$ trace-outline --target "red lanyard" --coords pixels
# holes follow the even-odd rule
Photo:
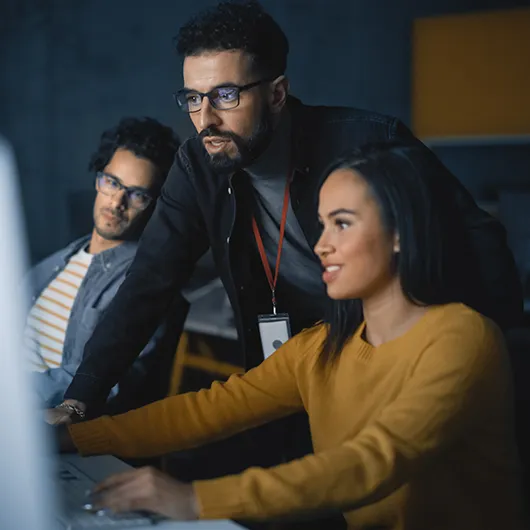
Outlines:
[[[272,294],[272,298],[273,314],[276,314],[276,298],[275,293],[277,281],[279,273],[280,262],[286,223],[289,203],[289,192],[292,175],[287,178],[287,180],[285,188],[283,206],[278,247],[274,277],[269,263],[266,254],[261,235],[254,216],[252,218],[253,231],[260,255],[261,259],[268,281]]]

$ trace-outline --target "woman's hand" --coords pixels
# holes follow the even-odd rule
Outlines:
[[[93,506],[95,510],[107,509],[114,513],[146,510],[176,520],[193,520],[198,519],[198,505],[192,485],[179,482],[151,467],[144,467],[111,476],[96,486],[93,493]]]

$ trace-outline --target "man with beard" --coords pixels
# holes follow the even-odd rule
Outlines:
[[[86,347],[84,360],[66,394],[66,403],[96,411],[103,397],[135,359],[175,294],[184,286],[200,256],[210,249],[233,308],[241,350],[221,353],[223,360],[248,369],[258,364],[285,339],[290,327],[293,334],[323,318],[327,305],[320,267],[312,249],[321,232],[317,216],[317,189],[327,166],[343,152],[369,142],[418,142],[406,127],[394,118],[352,108],[311,107],[288,95],[288,81],[285,75],[288,43],[282,30],[257,2],[224,2],[196,16],[180,29],[176,46],[183,58],[184,87],[174,95],[179,108],[189,115],[198,133],[182,145],[126,279]],[[455,206],[454,222],[463,225],[462,263],[455,264],[464,294],[470,305],[507,325],[517,319],[521,311],[521,296],[513,259],[507,247],[502,226],[478,208],[469,194],[445,168],[447,197]],[[279,458],[293,458],[309,450],[308,438],[293,433],[294,419],[289,419],[287,430],[263,430],[253,439],[256,444],[252,459],[243,463],[243,452],[235,453],[241,467],[251,463],[265,465],[277,463]],[[253,452],[249,437],[245,448]],[[340,275],[340,263],[333,266]],[[346,228],[338,222],[338,232]],[[465,273],[468,266],[474,274]]]
[[[93,209],[94,226],[91,234],[80,238],[42,261],[28,273],[28,287],[33,293],[33,302],[27,317],[24,340],[38,396],[44,406],[54,406],[62,403],[64,393],[82,360],[84,347],[94,328],[116,293],[137,250],[138,240],[154,208],[154,204],[173,161],[178,144],[171,129],[150,118],[139,119],[125,118],[115,127],[102,133],[100,144],[89,164],[89,170],[95,172],[95,186],[97,193]],[[163,380],[168,381],[167,374],[178,337],[176,315],[173,311],[164,324],[152,336],[150,341],[116,387],[111,390],[107,410],[114,412],[131,408],[164,396]]]

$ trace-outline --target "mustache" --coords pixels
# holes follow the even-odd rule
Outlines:
[[[111,208],[102,208],[101,212],[104,213],[109,214],[113,216],[119,220],[123,220],[124,219],[124,215],[117,209]]]
[[[203,141],[205,137],[213,137],[224,138],[233,140],[237,140],[237,136],[230,132],[226,131],[220,131],[214,127],[210,127],[202,130],[199,134],[199,138]]]

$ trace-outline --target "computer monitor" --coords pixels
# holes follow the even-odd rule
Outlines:
[[[46,425],[34,393],[22,350],[23,329],[26,311],[22,280],[26,265],[26,240],[22,220],[17,174],[12,150],[5,140],[0,137],[0,430],[0,530],[54,530],[70,528],[121,528],[133,526],[139,529],[151,528],[152,524],[146,517],[134,517],[129,520],[109,520],[82,509],[87,489],[110,474],[131,468],[113,457],[107,456],[84,459],[76,455],[58,457],[50,436],[53,428]],[[241,527],[230,521],[211,521],[181,522],[165,521],[158,526],[163,530],[231,530]],[[83,500],[77,499],[72,505],[72,496],[66,493],[79,493],[79,486],[83,486],[81,494]]]
[[[25,311],[21,280],[26,266],[26,239],[22,221],[20,198],[13,152],[7,141],[0,137],[0,428],[2,432],[0,439],[0,529],[5,530],[50,530],[54,528],[53,515],[56,504],[50,469],[45,469],[52,464],[46,456],[49,452],[49,442],[46,436],[44,421],[38,418],[38,408],[32,392],[29,376],[26,372],[22,352],[21,341]]]

